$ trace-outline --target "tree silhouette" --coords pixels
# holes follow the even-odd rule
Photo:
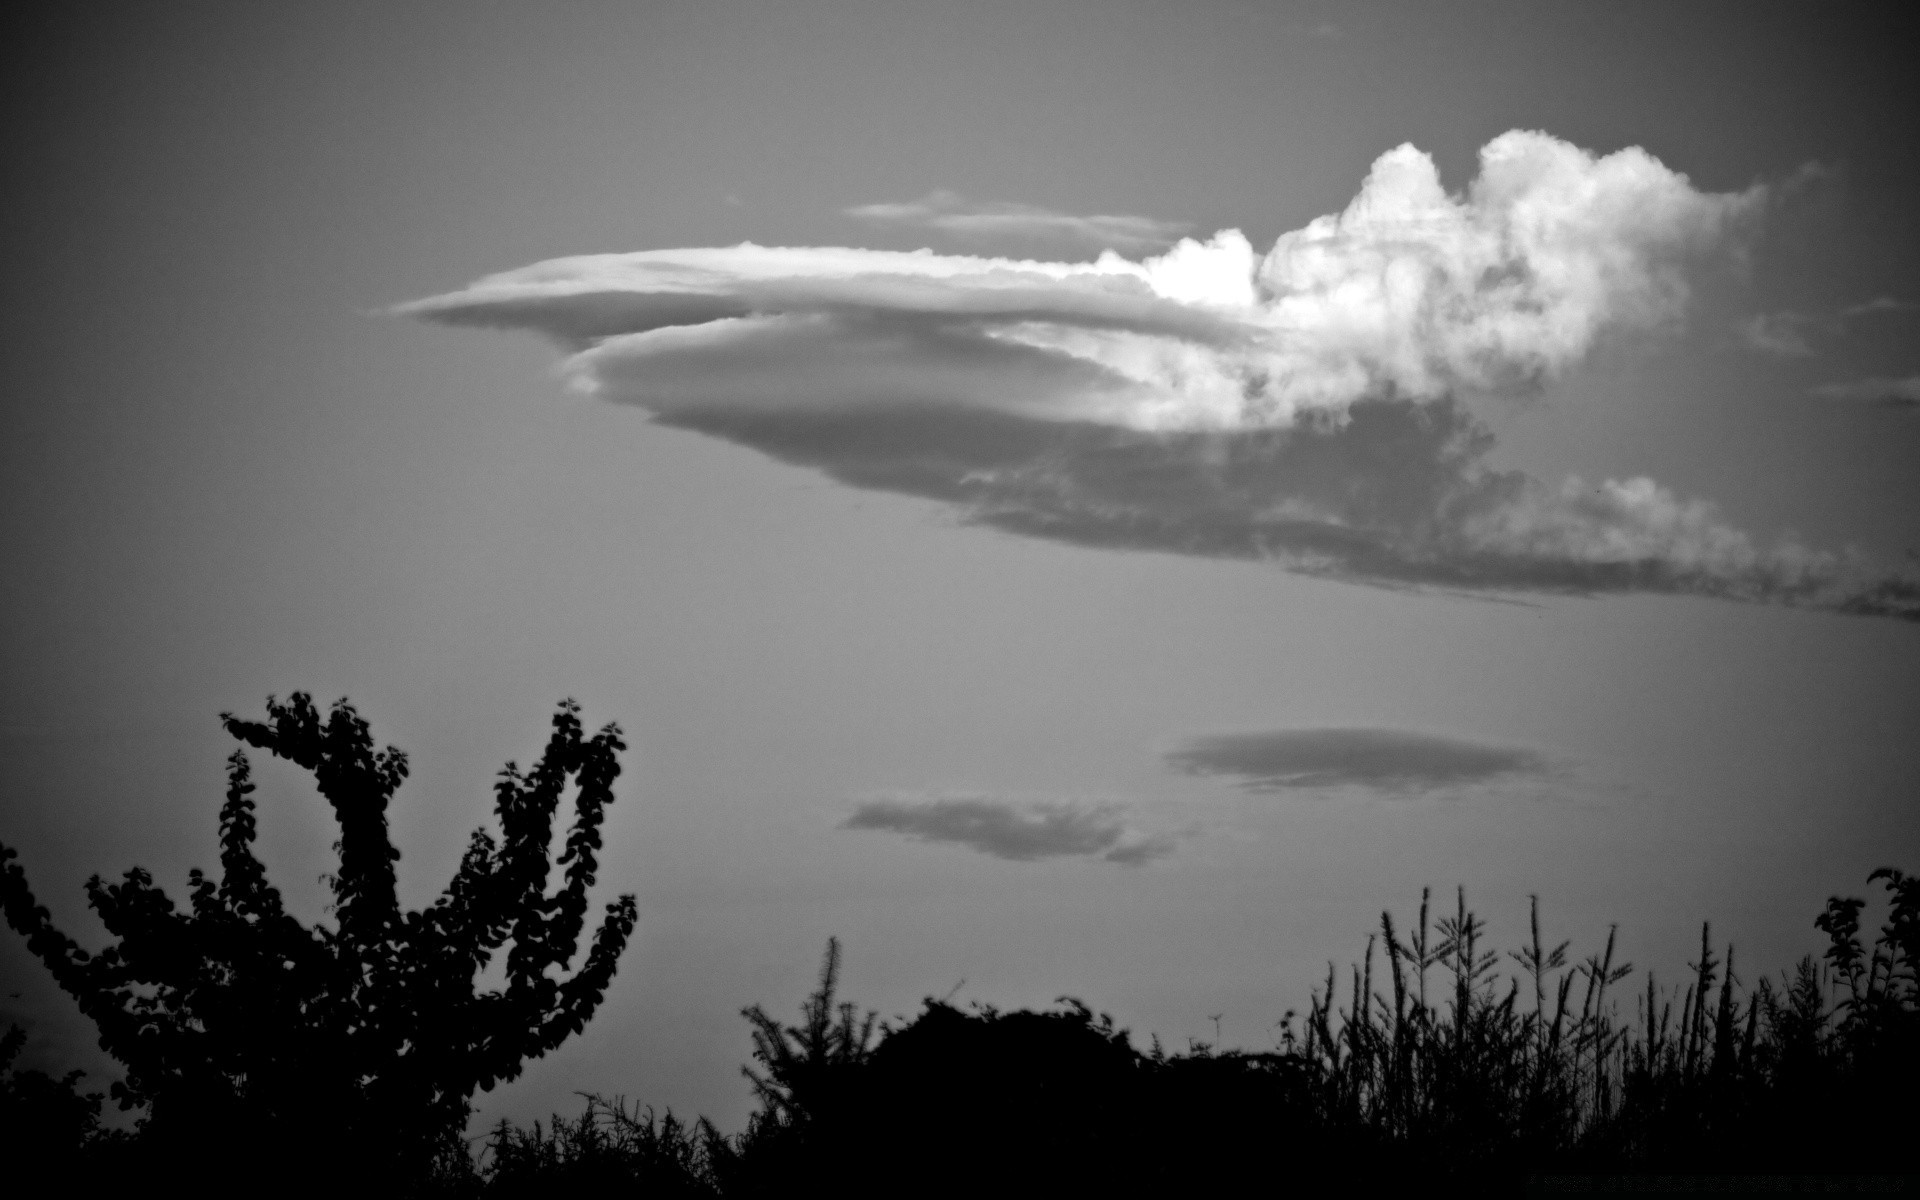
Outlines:
[[[264,723],[221,715],[232,736],[311,772],[339,823],[339,870],[329,878],[334,925],[304,926],[288,913],[252,848],[256,831],[250,764],[242,750],[232,753],[220,822],[220,882],[194,870],[184,912],[137,867],[116,885],[90,879],[87,898],[117,942],[92,955],[59,930],[35,901],[12,849],[0,844],[0,900],[9,923],[98,1027],[102,1047],[127,1069],[111,1093],[123,1108],[148,1107],[142,1139],[207,1169],[247,1170],[299,1146],[302,1175],[343,1179],[366,1172],[415,1174],[460,1136],[475,1088],[489,1089],[580,1030],[600,1003],[637,918],[632,894],[610,902],[583,962],[567,975],[581,938],[622,740],[614,724],[587,738],[572,700],[560,704],[545,751],[529,772],[508,763],[494,787],[499,836],[476,829],[451,884],[429,908],[400,911],[386,809],[408,772],[407,756],[392,746],[376,751],[368,724],[343,698],[323,717],[306,693],[269,701]],[[571,781],[576,787],[573,821],[557,861],[549,862],[555,813]],[[482,991],[479,978],[506,946],[503,985]],[[564,868],[557,890],[547,891],[553,866]]]
[[[16,1065],[26,1040],[26,1032],[15,1024],[0,1036],[0,1160],[13,1169],[47,1171],[73,1168],[79,1155],[99,1134],[99,1113],[103,1096],[80,1091],[81,1070],[74,1070],[57,1079],[40,1070],[22,1068]]]

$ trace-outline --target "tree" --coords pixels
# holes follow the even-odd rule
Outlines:
[[[376,752],[368,723],[343,698],[323,717],[304,693],[269,701],[264,723],[221,715],[232,736],[311,772],[340,827],[338,872],[329,877],[334,923],[304,926],[288,913],[252,849],[256,826],[250,765],[244,751],[233,752],[220,819],[220,882],[194,870],[184,912],[137,867],[118,884],[87,883],[88,900],[117,942],[92,955],[59,930],[36,902],[12,849],[0,844],[0,903],[10,924],[99,1028],[101,1044],[127,1071],[111,1092],[122,1108],[147,1107],[142,1139],[205,1163],[208,1147],[219,1147],[232,1166],[302,1147],[303,1170],[347,1176],[358,1170],[416,1172],[460,1136],[475,1088],[489,1089],[580,1030],[598,1007],[637,919],[632,894],[609,903],[585,959],[570,975],[597,870],[602,824],[625,745],[615,724],[585,737],[575,702],[560,704],[544,754],[527,773],[508,762],[494,789],[499,836],[477,829],[447,890],[423,911],[400,911],[386,809],[408,772],[407,756],[392,746]],[[554,815],[570,782],[577,786],[573,821],[557,861],[549,862]],[[481,977],[504,946],[504,984],[482,991]],[[553,866],[564,868],[558,888],[548,893]]]

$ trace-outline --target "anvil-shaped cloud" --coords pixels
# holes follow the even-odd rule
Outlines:
[[[1263,257],[1233,229],[1137,262],[1108,251],[1092,262],[1052,262],[830,248],[731,247],[572,257],[508,272],[398,310],[441,323],[536,330],[568,347],[567,373],[586,391],[646,408],[663,422],[728,438],[848,482],[955,501],[975,520],[1009,530],[1093,544],[1275,559],[1291,568],[1364,581],[1503,589],[1687,591],[1912,616],[1920,612],[1920,580],[1866,576],[1844,558],[1791,545],[1765,547],[1645,478],[1556,488],[1482,464],[1492,438],[1453,397],[1461,391],[1531,387],[1569,368],[1608,335],[1674,323],[1687,302],[1686,262],[1736,241],[1764,202],[1763,190],[1706,194],[1638,148],[1599,157],[1542,133],[1508,132],[1482,149],[1479,176],[1462,195],[1446,194],[1431,158],[1409,145],[1382,154],[1349,207],[1281,237]]]

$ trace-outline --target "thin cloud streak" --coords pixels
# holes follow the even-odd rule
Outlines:
[[[967,796],[926,800],[876,799],[863,802],[839,828],[853,830],[876,830],[900,833],[922,841],[961,845],[993,857],[1022,862],[1065,857],[1094,858],[1123,865],[1138,866],[1171,853],[1175,843],[1169,835],[1146,835],[1129,827],[1121,818],[1121,806],[1060,801],[1012,802],[991,797]]]
[[[1754,315],[1737,326],[1741,336],[1750,349],[1781,357],[1807,357],[1816,353],[1809,335],[1819,322],[1805,314],[1784,311],[1776,313]]]
[[[1882,296],[1828,313],[1809,313],[1790,310],[1757,314],[1740,323],[1737,327],[1743,341],[1753,350],[1781,357],[1809,357],[1819,352],[1814,342],[1843,335],[1850,325],[1866,317],[1914,311],[1920,306],[1888,296]]]
[[[1842,319],[1851,319],[1868,315],[1895,312],[1907,312],[1920,310],[1920,305],[1909,301],[1903,301],[1890,296],[1880,296],[1868,301],[1848,306],[1839,311]]]
[[[1191,224],[1130,215],[1073,215],[1035,206],[1008,202],[974,202],[952,191],[938,189],[913,202],[865,204],[845,209],[845,215],[870,223],[900,225],[931,229],[968,239],[1055,239],[1083,244],[1092,248],[1125,251],[1163,249],[1191,230]]]
[[[1810,389],[1809,394],[1820,399],[1847,402],[1865,403],[1897,408],[1909,408],[1920,406],[1920,374],[1901,378],[1874,377],[1859,380],[1824,384]]]
[[[1231,777],[1249,791],[1266,792],[1294,789],[1326,789],[1349,786],[1396,794],[1422,793],[1495,782],[1546,771],[1547,761],[1530,751],[1388,729],[1366,728],[1319,728],[1201,737],[1166,755],[1167,764],[1188,774]]]

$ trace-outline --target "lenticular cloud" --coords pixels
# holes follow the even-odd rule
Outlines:
[[[1869,576],[1848,558],[1792,545],[1760,546],[1711,511],[1643,479],[1552,487],[1482,463],[1492,438],[1455,399],[1460,392],[1529,389],[1571,368],[1608,337],[1669,327],[1684,314],[1690,261],[1735,250],[1765,201],[1764,192],[1705,193],[1637,147],[1600,157],[1542,133],[1511,131],[1482,148],[1478,176],[1462,194],[1447,194],[1431,158],[1408,144],[1382,154],[1348,207],[1281,236],[1263,256],[1235,229],[1134,261],[1109,250],[1087,263],[835,248],[728,247],[585,256],[544,261],[397,310],[444,324],[534,330],[566,346],[565,371],[576,387],[856,484],[949,500],[977,523],[1085,544],[1272,559],[1293,569],[1364,582],[1506,589],[1680,591],[1908,616],[1920,615],[1920,580]]]
[[[835,408],[874,403],[956,404],[1060,420],[1091,420],[1141,430],[1231,430],[1288,426],[1303,410],[1332,411],[1380,394],[1432,400],[1460,387],[1501,387],[1548,378],[1579,360],[1609,331],[1656,327],[1678,316],[1687,297],[1684,262],[1725,243],[1760,205],[1761,193],[1706,194],[1638,148],[1599,157],[1541,133],[1509,132],[1483,148],[1479,176],[1462,196],[1447,195],[1431,158],[1408,144],[1381,156],[1348,208],[1281,237],[1264,257],[1235,229],[1135,262],[1108,251],[1092,262],[1065,263],[837,248],[738,247],[572,257],[488,277],[461,291],[403,306],[402,311],[448,323],[533,328],[575,349],[567,370],[587,390],[663,412],[707,405]]]

